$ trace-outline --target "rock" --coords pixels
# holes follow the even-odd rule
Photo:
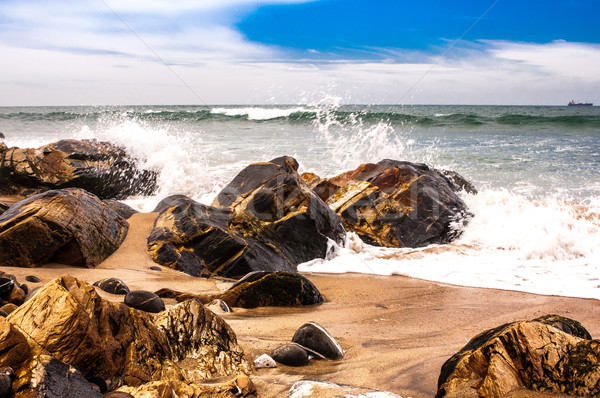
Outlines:
[[[9,296],[13,290],[15,286],[15,282],[13,279],[5,277],[0,277],[0,299],[5,300],[7,300]]]
[[[16,287],[18,288],[13,289],[8,298],[7,299],[8,302],[13,304],[17,306],[19,306],[25,302],[27,295],[27,293],[20,287]]]
[[[36,288],[31,289],[27,295],[26,300],[27,301],[31,298],[40,290],[41,286],[34,287]]]
[[[8,304],[4,304],[0,309],[6,313],[7,315],[11,313],[19,307],[13,303],[6,303]]]
[[[160,267],[156,266],[153,266],[149,267],[149,269],[155,271],[160,272],[163,270]]]
[[[328,180],[326,190],[323,181],[307,178],[332,209],[341,217],[347,230],[357,233],[363,241],[372,245],[392,247],[418,247],[436,243],[440,244],[450,242],[460,234],[462,225],[468,220],[469,215],[466,205],[455,192],[461,188],[443,173],[430,169],[427,165],[391,160],[383,160],[376,164],[363,164],[356,169],[339,175]]]
[[[30,282],[31,283],[40,283],[41,281],[37,276],[31,275],[29,275],[25,277],[26,281]]]
[[[33,267],[40,266],[48,262],[56,262],[68,265],[94,267],[108,257],[120,246],[126,235],[128,228],[128,223],[93,195],[80,189],[67,189],[50,191],[27,198],[15,204],[6,212],[0,216],[0,266]]]
[[[10,205],[7,204],[3,202],[0,202],[0,215],[10,208]]]
[[[74,397],[99,398],[103,396],[100,390],[96,385],[89,383],[77,369],[62,362],[48,355],[38,355],[30,359],[16,374],[17,378],[13,385],[17,398],[22,397]]]
[[[130,290],[126,284],[121,280],[117,278],[108,278],[97,281],[92,285],[98,287],[104,291],[112,294],[123,295],[129,294]]]
[[[0,317],[4,317],[4,318],[8,316],[8,314],[4,309],[3,311],[0,307]]]
[[[292,157],[281,157],[265,163],[255,163],[245,168],[217,197],[212,206],[205,206],[181,195],[168,198],[156,207],[160,212],[148,241],[148,249],[153,259],[158,263],[197,276],[203,273],[238,278],[252,271],[281,271],[296,272],[298,264],[317,258],[326,258],[331,252],[331,241],[343,245],[345,231],[339,218],[306,184],[297,173],[297,163]]]
[[[128,393],[119,391],[114,391],[104,394],[102,398],[135,398],[134,396]]]
[[[303,347],[298,344],[290,343],[291,344],[286,344],[277,348],[271,353],[271,357],[277,362],[287,366],[306,366],[309,362],[309,358],[308,353]]]
[[[0,194],[22,194],[30,189],[39,192],[49,190],[76,187],[84,189],[103,199],[113,198],[120,199],[137,194],[148,195],[156,189],[156,172],[138,169],[138,161],[126,153],[124,149],[106,142],[99,142],[95,140],[63,140],[35,149],[9,148],[0,154]]]
[[[27,284],[22,284],[21,283],[20,288],[25,294],[26,296],[29,292],[29,288]]]
[[[271,368],[276,368],[277,366],[275,360],[268,355],[267,354],[263,354],[257,358],[254,362],[254,366],[256,369]]]
[[[128,205],[124,203],[112,199],[110,200],[103,200],[104,203],[119,215],[125,219],[128,219],[135,214],[139,212]]]
[[[12,382],[15,376],[13,369],[9,367],[0,368],[0,398],[10,398],[12,394]]]
[[[320,398],[324,397],[339,398],[403,398],[402,396],[392,393],[373,389],[343,385],[333,383],[307,380],[302,380],[295,383],[288,392],[285,398]]]
[[[10,367],[17,370],[30,356],[30,349],[26,337],[5,318],[0,318],[0,367]]]
[[[314,284],[305,277],[297,273],[279,272],[272,272],[258,271],[247,275],[218,297],[227,303],[230,307],[236,307],[251,308],[269,306],[304,306],[320,304],[324,301],[322,296]]]
[[[220,299],[216,299],[211,301],[211,303],[206,306],[209,309],[214,312],[218,314],[225,313],[232,313],[233,311],[228,304],[224,301]]]
[[[28,342],[25,346],[32,350],[32,355],[47,354],[69,365],[76,367],[86,377],[95,376],[110,380],[120,377],[126,385],[136,386],[153,381],[185,378],[191,384],[218,377],[232,377],[250,371],[250,366],[245,359],[232,330],[223,320],[205,308],[197,300],[187,300],[155,315],[132,309],[123,304],[102,299],[93,286],[69,276],[64,276],[47,283],[37,294],[11,314],[5,321],[0,318],[0,329],[3,321],[12,332]],[[0,356],[26,353],[25,358],[31,357],[26,350],[4,350],[0,344]],[[1,339],[2,345],[11,339]]]
[[[532,320],[553,326],[562,331],[571,335],[584,339],[591,340],[592,338],[590,334],[578,321],[558,315],[554,314],[550,314]]]
[[[475,337],[460,351],[444,363],[438,382],[438,391],[436,397],[463,397],[475,395],[482,397],[501,397],[515,390],[525,388],[532,390],[560,393],[582,396],[596,396],[600,394],[600,341],[577,337],[577,335],[590,335],[577,321],[553,315],[537,318],[542,321],[521,321],[508,324],[486,331]],[[572,333],[565,333],[564,328],[570,328]]]
[[[165,310],[165,306],[163,301],[160,297],[155,294],[151,292],[141,290],[138,290],[127,293],[124,299],[124,303],[130,307],[147,312],[153,313],[157,313]]]
[[[328,359],[334,360],[342,358],[344,356],[344,352],[336,340],[321,326],[315,322],[310,322],[301,326],[295,333],[292,339],[293,342],[314,351]]]

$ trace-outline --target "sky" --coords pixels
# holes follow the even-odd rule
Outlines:
[[[460,104],[563,105],[572,99],[600,104],[600,0],[473,0],[469,1],[333,0],[0,0],[0,106],[162,104],[314,104],[332,100],[344,103],[379,104]]]

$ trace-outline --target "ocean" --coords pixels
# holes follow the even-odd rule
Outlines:
[[[474,216],[455,243],[413,249],[393,249],[368,246],[349,233],[346,246],[338,249],[336,257],[327,260],[319,259],[298,266],[300,271],[340,273],[350,272],[389,275],[401,275],[460,285],[515,290],[535,293],[600,299],[600,107],[514,106],[428,106],[340,105],[336,99],[326,99],[318,103],[283,106],[107,106],[83,107],[0,107],[0,129],[8,146],[35,148],[65,138],[96,138],[124,146],[139,159],[140,166],[159,172],[159,190],[152,197],[131,197],[125,202],[141,211],[151,211],[161,199],[171,194],[184,194],[206,204],[246,165],[284,155],[294,156],[299,161],[301,172],[310,171],[322,177],[329,177],[355,168],[361,163],[378,161],[386,158],[424,163],[434,167],[456,171],[477,186],[478,194],[462,194]]]

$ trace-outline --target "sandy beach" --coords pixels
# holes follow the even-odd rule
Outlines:
[[[510,291],[462,287],[398,276],[380,276],[356,274],[305,274],[322,292],[326,302],[319,306],[300,308],[267,308],[247,309],[235,308],[233,313],[222,315],[235,331],[239,341],[250,361],[290,341],[296,329],[306,322],[315,321],[327,329],[339,342],[346,353],[343,359],[335,361],[313,361],[307,366],[257,370],[252,377],[261,397],[283,397],[295,381],[306,379],[374,388],[412,397],[432,397],[436,394],[438,376],[443,363],[476,335],[485,330],[508,322],[531,319],[547,314],[559,314],[580,321],[596,339],[600,332],[600,304],[598,300],[539,295]],[[157,290],[165,287],[193,293],[210,293],[226,289],[231,283],[225,280],[197,278],[163,267],[158,272],[149,268],[155,265],[146,252],[146,239],[156,218],[156,213],[138,213],[129,219],[130,227],[126,240],[116,252],[95,269],[67,267],[59,264],[51,264],[36,269],[3,267],[3,271],[14,274],[23,283],[26,275],[36,275],[43,281],[39,284],[30,284],[31,289],[63,274],[69,274],[91,283],[106,277],[119,277],[133,289]],[[539,397],[560,395],[522,391],[508,396]],[[122,297],[100,292],[106,298],[120,302]],[[175,303],[166,299],[167,305]]]

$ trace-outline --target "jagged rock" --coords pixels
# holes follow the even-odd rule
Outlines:
[[[10,367],[14,369],[18,369],[22,363],[28,359],[30,355],[30,349],[26,337],[5,318],[0,318],[0,367]]]
[[[180,195],[167,198],[156,207],[160,212],[148,241],[148,249],[153,259],[158,263],[197,276],[208,273],[229,277],[238,278],[252,271],[282,271],[295,272],[298,264],[316,258],[325,258],[331,250],[331,241],[343,244],[345,232],[340,219],[323,201],[316,196],[298,175],[296,161],[290,157],[281,157],[265,163],[255,163],[245,168],[217,197],[212,206],[205,206]]]
[[[598,396],[600,392],[600,341],[581,338],[576,335],[590,335],[577,321],[553,315],[540,318],[541,320],[513,322],[484,332],[472,339],[467,345],[444,364],[438,381],[438,391],[436,397],[501,397],[514,390],[525,388],[532,390],[571,394],[581,396]]]
[[[0,216],[0,266],[35,267],[51,261],[76,266],[95,267],[115,251],[125,238],[129,224],[95,196],[81,189],[71,188],[51,191],[32,196],[17,203]]]
[[[309,322],[298,328],[291,341],[318,353],[328,359],[334,360],[342,358],[344,356],[344,352],[337,341],[320,325],[315,322]]]
[[[206,398],[250,398],[257,397],[255,388],[251,380],[245,374],[227,382],[206,384],[202,385],[186,383],[182,381],[157,381],[148,383],[138,387],[121,387],[113,394],[123,393],[127,393],[131,395],[116,395],[110,397],[112,398],[124,398],[127,396],[131,396],[149,398],[170,398],[174,397],[189,398],[199,397]]]
[[[48,354],[59,360],[80,370],[85,377],[96,376],[107,380],[121,377],[126,385],[135,386],[158,380],[183,380],[193,383],[206,379],[224,376],[230,377],[248,372],[250,368],[231,328],[220,318],[205,308],[197,300],[188,300],[158,314],[153,315],[130,308],[123,304],[103,300],[92,286],[69,276],[63,276],[47,284],[33,297],[15,311],[4,321],[0,318],[0,327],[3,322],[11,324],[25,336],[33,355]]]
[[[119,215],[125,219],[128,219],[135,214],[139,212],[130,206],[124,203],[112,199],[110,200],[103,200],[103,202]]]
[[[218,297],[224,301],[230,306],[235,307],[251,308],[269,306],[303,306],[321,304],[324,300],[321,294],[313,283],[305,277],[297,273],[279,272],[272,273],[263,271],[257,271],[247,275]]]
[[[130,291],[129,287],[121,279],[115,278],[108,278],[97,281],[92,285],[98,287],[104,291],[112,294],[125,295],[129,293]]]
[[[287,393],[286,398],[368,398],[403,398],[402,396],[392,393],[368,388],[356,387],[345,385],[341,385],[333,383],[307,380],[302,380],[295,383]]]
[[[298,344],[290,343],[291,344],[286,344],[277,348],[271,353],[271,357],[277,362],[287,366],[306,366],[309,362],[309,356],[307,351],[303,347]]]
[[[98,398],[102,397],[100,390],[95,384],[89,383],[77,369],[62,362],[48,355],[36,355],[29,360],[16,374],[16,379],[12,386],[15,391],[15,398],[38,397],[49,397],[66,398],[75,397]]]
[[[124,298],[124,303],[130,307],[147,312],[154,313],[158,313],[165,310],[165,305],[161,298],[155,294],[151,292],[140,290],[136,290],[126,294]]]
[[[305,179],[310,182],[312,187],[342,219],[347,230],[357,233],[363,241],[372,245],[394,247],[417,247],[435,243],[448,243],[460,234],[460,225],[468,219],[468,212],[465,204],[455,192],[462,188],[444,173],[430,169],[427,165],[391,160],[383,160],[376,164],[364,164],[353,170],[324,181],[312,175],[306,175]]]
[[[151,194],[156,188],[156,172],[138,169],[137,160],[128,155],[124,149],[106,142],[99,142],[95,140],[62,140],[36,149],[10,148],[0,152],[0,194],[20,194],[27,190],[41,191],[74,187],[82,188],[103,199],[113,198],[120,199],[137,194]]]

